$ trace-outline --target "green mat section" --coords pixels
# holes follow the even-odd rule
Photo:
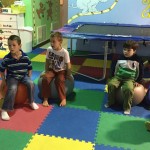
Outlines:
[[[100,111],[101,109],[101,105],[103,101],[104,97],[104,95],[105,93],[100,91],[86,90],[84,90],[74,89],[74,93],[75,93],[74,97],[67,98],[68,102],[67,100],[67,106],[70,107],[85,109],[87,109],[95,111]]]
[[[31,53],[26,54],[28,55],[30,59],[31,59],[37,56],[37,54]]]
[[[127,148],[133,150],[146,150],[150,149],[150,132],[148,132],[146,131],[144,122],[146,121],[145,119],[131,116],[119,115],[108,113],[101,112],[100,115],[100,122],[99,122],[97,131],[96,138],[95,140],[98,145],[102,144],[107,145],[115,146],[119,148],[120,147],[127,149]]]
[[[34,81],[34,82],[37,86],[39,78],[40,77],[37,77]]]
[[[0,150],[23,150],[23,149],[32,137],[34,135],[30,133],[20,132],[16,132],[14,131],[1,129],[0,132]]]
[[[44,71],[45,69],[45,63],[40,62],[36,63],[38,62],[32,62],[33,70],[36,71]]]

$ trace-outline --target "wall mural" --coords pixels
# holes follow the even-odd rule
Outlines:
[[[48,26],[46,30],[48,30],[45,32],[48,34],[47,32],[51,32],[49,30],[50,22],[54,21],[53,20],[53,16],[52,18],[53,14],[52,8],[53,6],[53,0],[49,0],[45,1],[47,0],[43,1],[39,0],[39,2],[38,2],[35,0],[33,0],[33,9],[32,7],[33,11],[32,9],[33,15],[33,35],[34,39],[33,37],[34,41],[33,44],[35,45],[39,43],[37,43],[37,39],[39,39],[39,38],[37,34],[37,30],[38,30],[37,28],[39,27],[47,24]],[[45,23],[49,20],[49,26],[48,23]]]
[[[93,1],[89,0],[84,1],[86,0],[76,0],[76,6],[73,5],[73,4],[70,6],[68,7],[77,8],[79,9],[83,12],[79,13],[78,13],[73,16],[68,20],[68,24],[70,23],[75,19],[79,17],[86,16],[101,14],[106,13],[112,10],[118,2],[120,0],[114,0],[114,2],[111,6],[106,9],[102,10],[99,10],[95,7],[100,3],[104,3],[108,1],[109,0],[91,0]]]
[[[45,9],[44,5],[41,1],[39,4],[39,9],[36,9],[37,14],[39,18],[40,20],[42,16],[43,17],[44,17],[44,13]]]
[[[50,19],[52,20],[52,14],[53,14],[52,10],[53,4],[51,0],[49,1],[47,1],[48,6],[47,13],[47,20]]]
[[[150,0],[142,0],[142,3],[145,5],[147,5],[145,9],[143,10],[142,14],[142,18],[150,18]]]

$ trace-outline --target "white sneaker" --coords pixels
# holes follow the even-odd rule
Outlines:
[[[110,106],[107,102],[104,106],[105,108],[109,108]]]
[[[39,109],[39,106],[34,102],[33,101],[30,105],[32,109],[37,110],[35,109]]]
[[[10,118],[7,112],[8,111],[2,110],[1,115],[2,120],[6,120],[6,121],[10,120]]]
[[[125,110],[124,113],[125,115],[129,115],[130,114],[130,110]]]

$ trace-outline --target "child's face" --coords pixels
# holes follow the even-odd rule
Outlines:
[[[20,51],[21,47],[21,43],[20,46],[16,40],[9,40],[8,43],[8,47],[10,51],[10,53],[14,54]]]
[[[60,41],[57,37],[53,37],[53,39],[52,37],[50,41],[51,43],[51,47],[55,50],[59,50],[63,47],[61,47],[62,41]]]
[[[132,57],[136,52],[136,50],[134,50],[131,48],[127,49],[129,48],[124,48],[123,51],[124,56],[127,57]]]

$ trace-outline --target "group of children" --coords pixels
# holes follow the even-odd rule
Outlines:
[[[10,120],[10,115],[9,117],[8,111],[12,111],[14,107],[15,99],[18,83],[22,83],[26,85],[28,93],[28,102],[31,108],[35,110],[39,108],[39,107],[34,101],[34,84],[32,80],[31,81],[32,70],[32,66],[31,61],[27,55],[21,50],[21,40],[19,36],[15,35],[11,35],[8,39],[8,47],[10,52],[4,57],[0,65],[0,73],[2,81],[1,84],[0,89],[1,93],[5,88],[7,85],[7,90],[5,95],[4,100],[1,111],[1,119],[4,120]],[[66,77],[71,75],[71,66],[70,59],[68,51],[61,46],[62,44],[63,38],[61,33],[60,32],[56,32],[51,34],[50,40],[51,46],[47,50],[45,68],[45,72],[41,75],[42,79],[42,90],[43,102],[43,106],[49,106],[48,101],[51,95],[50,90],[50,83],[53,78],[55,78],[55,82],[58,93],[60,100],[60,106],[65,106],[66,104],[65,82]]]
[[[15,97],[17,90],[18,83],[20,82],[26,85],[28,90],[28,102],[31,108],[35,110],[39,108],[37,104],[34,101],[34,84],[31,79],[32,71],[32,66],[31,62],[29,58],[21,49],[21,40],[19,36],[15,35],[11,35],[8,39],[8,47],[10,51],[3,59],[0,66],[0,72],[2,81],[0,87],[2,92],[5,86],[7,86],[7,90],[2,107],[1,116],[2,120],[11,120],[7,112],[13,110],[14,105]],[[138,86],[143,83],[144,66],[142,60],[136,53],[138,46],[137,42],[129,40],[131,41],[126,41],[123,45],[123,55],[119,59],[112,63],[111,72],[111,77],[108,83],[108,101],[105,105],[106,108],[111,107],[116,101],[115,97],[117,88],[121,85],[122,89],[123,99],[124,97],[123,104],[124,114],[128,115],[130,114],[133,96],[134,87]],[[63,39],[61,32],[55,32],[51,34],[50,40],[51,46],[47,48],[46,57],[45,68],[45,72],[41,74],[42,80],[42,92],[41,90],[43,101],[43,106],[49,106],[48,100],[51,96],[50,89],[50,84],[53,78],[55,78],[55,82],[58,93],[60,100],[60,106],[66,106],[65,82],[66,78],[71,75],[71,66],[69,54],[67,50],[62,47],[62,43]],[[150,129],[150,122],[146,122],[146,126],[149,131]],[[150,97],[150,92],[149,88],[146,95],[149,100]]]

